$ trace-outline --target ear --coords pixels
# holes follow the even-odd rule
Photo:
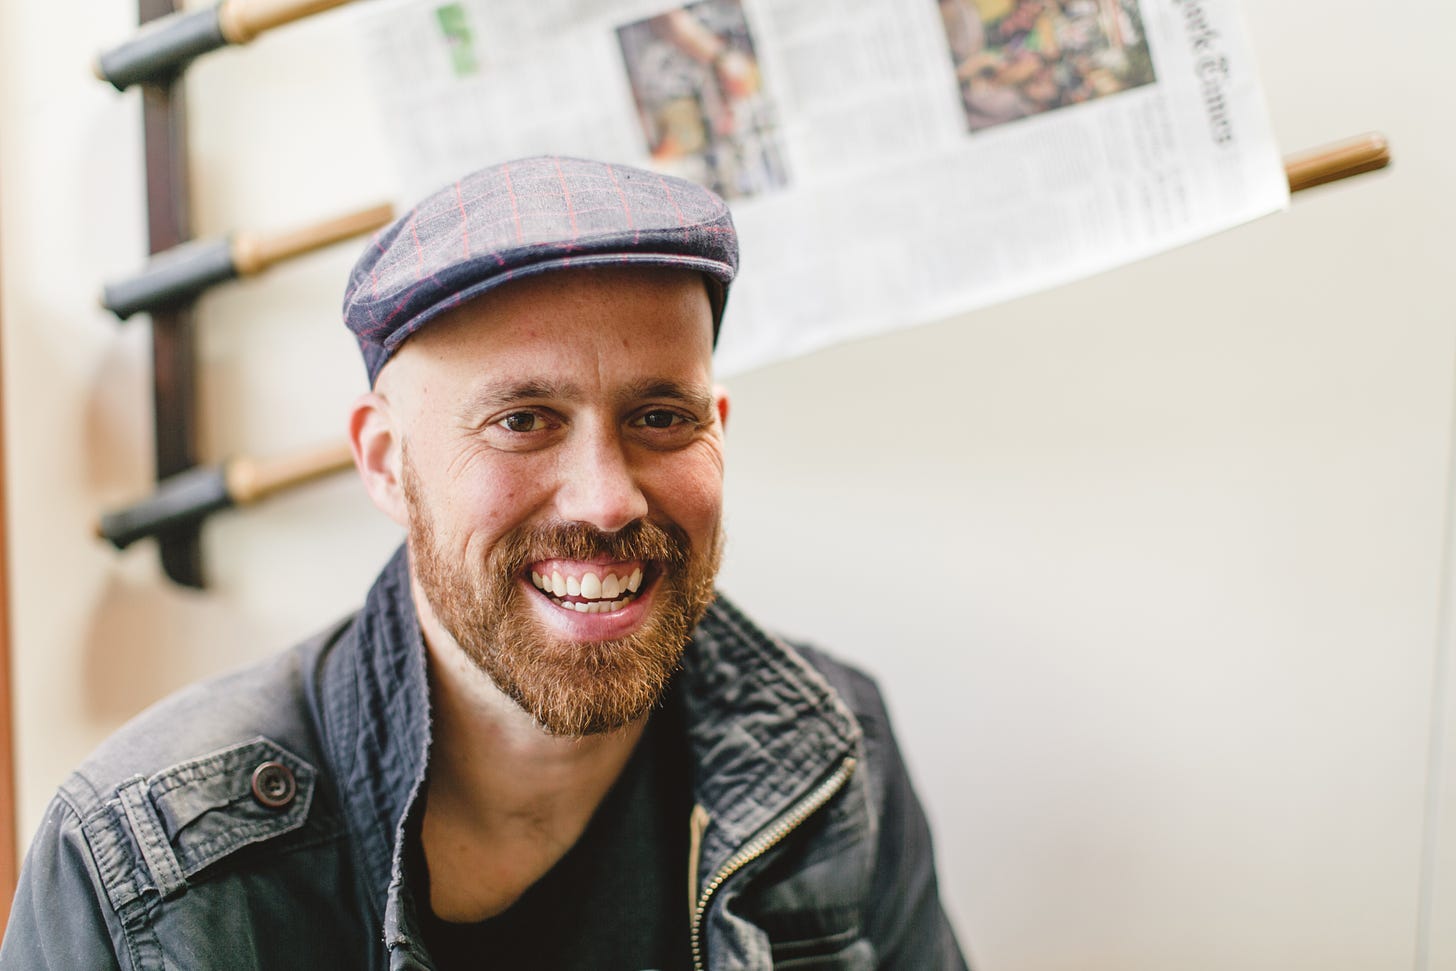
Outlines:
[[[376,391],[360,396],[351,409],[349,427],[350,441],[356,468],[371,499],[377,507],[399,525],[407,526],[408,518],[402,480],[402,434],[388,400]]]
[[[727,422],[730,408],[729,401],[729,396],[726,388],[721,385],[715,385],[713,389],[714,399],[714,404],[718,413],[720,424],[726,430]]]

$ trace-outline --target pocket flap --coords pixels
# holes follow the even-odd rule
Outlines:
[[[316,768],[269,738],[261,737],[176,765],[148,779],[148,792],[183,874],[188,876],[246,845],[268,840],[297,829],[306,821],[317,781]]]

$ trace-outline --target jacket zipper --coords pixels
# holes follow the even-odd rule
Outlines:
[[[848,756],[832,774],[821,782],[802,799],[754,837],[729,858],[704,887],[692,914],[690,938],[694,971],[704,971],[701,936],[702,922],[712,897],[729,877],[773,848],[812,816],[842,789],[856,769],[856,759]],[[699,817],[698,808],[694,810],[693,831],[701,837],[700,823],[705,826],[706,820]]]

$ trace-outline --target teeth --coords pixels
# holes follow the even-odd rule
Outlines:
[[[621,609],[629,602],[630,598],[623,598],[612,601],[595,601],[591,602],[579,601],[575,602],[565,601],[556,601],[557,606],[569,612],[588,613],[592,614],[613,612]]]
[[[641,588],[643,577],[641,568],[634,568],[630,576],[624,579],[610,572],[602,576],[590,571],[579,579],[564,575],[558,571],[552,571],[549,576],[534,570],[530,573],[532,584],[544,592],[557,598],[558,606],[569,611],[588,613],[611,612],[622,608]],[[559,599],[570,596],[585,597],[587,602],[563,602]]]

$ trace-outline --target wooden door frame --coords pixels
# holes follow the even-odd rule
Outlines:
[[[3,350],[0,350],[0,934],[8,918],[18,876],[16,829],[15,774],[11,664],[11,623],[9,607],[9,558],[7,480],[5,456],[5,412],[3,370]],[[0,300],[0,335],[3,335],[3,300]],[[0,294],[3,294],[3,274],[0,274]],[[1,349],[4,336],[0,336]]]

